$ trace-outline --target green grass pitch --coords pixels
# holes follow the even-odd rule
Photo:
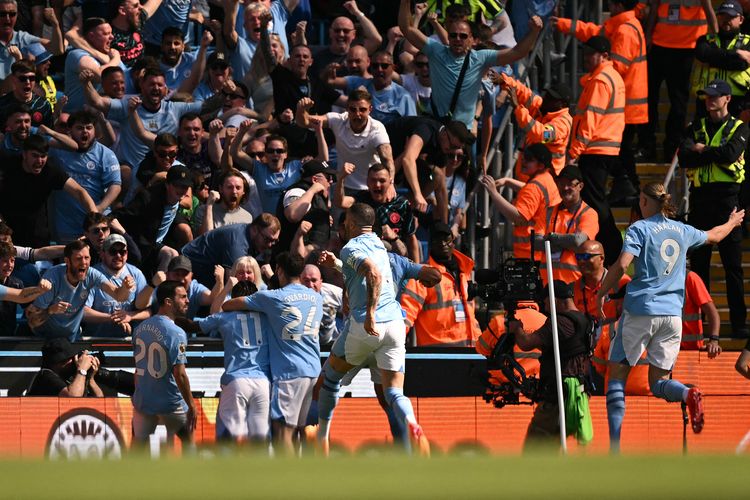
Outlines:
[[[236,498],[333,499],[388,498],[543,498],[547,499],[568,498],[747,498],[747,470],[750,463],[746,457],[728,456],[684,456],[661,455],[613,457],[607,456],[534,456],[530,457],[444,456],[422,459],[393,455],[335,457],[327,460],[318,458],[269,458],[243,455],[208,458],[173,458],[157,460],[129,458],[119,461],[0,461],[3,498],[118,499],[203,498],[213,500]]]

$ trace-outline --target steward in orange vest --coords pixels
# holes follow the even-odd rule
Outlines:
[[[566,152],[572,126],[572,119],[569,108],[572,94],[567,86],[560,84],[556,84],[546,89],[543,96],[537,95],[519,81],[500,72],[497,78],[501,86],[508,92],[509,98],[508,102],[515,108],[514,113],[518,126],[525,135],[524,142],[524,147],[534,143],[542,143],[548,148],[552,156],[552,166],[556,175],[564,168]],[[514,172],[515,179],[525,182],[530,177],[522,172],[523,155],[519,153]]]
[[[536,143],[527,146],[523,152],[524,161],[523,170],[531,179],[526,183],[508,178],[503,178],[496,180],[489,176],[485,175],[480,180],[488,192],[495,208],[514,226],[513,237],[513,257],[527,259],[531,258],[531,246],[530,237],[532,228],[536,236],[543,236],[549,223],[553,208],[560,203],[561,199],[553,177],[551,173],[552,159],[550,151],[544,144]],[[519,192],[512,204],[500,195],[498,188],[506,185]],[[535,260],[540,261],[542,251],[535,251]]]
[[[684,304],[682,315],[682,333],[681,350],[698,350],[704,348],[704,333],[701,312],[705,313],[708,324],[709,342],[705,345],[710,359],[721,353],[719,342],[720,317],[715,305],[705,285],[699,275],[692,271],[688,271],[686,275]]]
[[[573,34],[583,43],[596,34],[604,36],[611,41],[610,58],[616,71],[622,76],[625,87],[626,97],[624,117],[626,126],[624,130],[620,152],[620,168],[612,173],[614,182],[609,199],[620,200],[638,194],[639,181],[636,171],[633,147],[638,125],[648,122],[648,89],[647,48],[643,30],[634,10],[637,5],[637,0],[613,0],[609,3],[611,16],[603,25],[565,19],[557,19],[556,27],[560,32]]]
[[[553,209],[550,222],[545,231],[545,238],[550,240],[552,248],[552,263],[554,280],[560,280],[568,284],[577,280],[581,275],[576,259],[576,249],[582,245],[585,241],[594,239],[599,229],[597,213],[581,200],[581,191],[583,187],[583,178],[579,168],[572,164],[562,170],[555,181],[561,196],[562,202]],[[546,285],[547,272],[545,268],[542,272],[542,279]],[[542,262],[546,262],[546,255],[542,253]]]
[[[418,281],[414,280],[409,281],[401,297],[401,305],[406,315],[405,322],[408,328],[414,327],[417,345],[472,346],[481,333],[474,311],[474,302],[467,299],[468,285],[474,266],[474,260],[454,249],[452,231],[446,223],[436,222],[431,229],[428,265],[440,270],[443,279],[434,288],[428,288]]]
[[[639,142],[646,152],[646,158],[655,161],[656,135],[660,123],[659,100],[659,89],[665,81],[671,105],[664,128],[664,162],[670,162],[681,138],[680,130],[685,128],[691,76],[696,40],[707,33],[710,26],[712,34],[716,32],[716,20],[711,0],[650,0],[649,16],[645,28],[646,41],[650,48],[648,55],[648,98],[649,121],[645,126]]]
[[[602,36],[593,36],[584,43],[584,61],[586,68],[591,72],[581,78],[583,89],[578,104],[574,121],[569,156],[572,160],[576,160],[584,178],[583,200],[598,213],[600,230],[596,238],[603,244],[605,251],[605,264],[609,265],[619,256],[622,246],[622,236],[615,223],[606,195],[606,183],[610,172],[614,171],[617,165],[622,135],[624,128],[625,87],[621,76],[614,68],[609,56],[611,49],[609,41]]]

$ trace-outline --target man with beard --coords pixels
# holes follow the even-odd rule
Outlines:
[[[175,318],[184,317],[188,307],[187,292],[183,285],[175,281],[167,281],[159,285],[156,294],[158,306],[158,314],[140,324],[133,333],[133,342],[135,361],[135,392],[132,397],[133,408],[133,446],[145,446],[159,423],[166,426],[168,443],[176,435],[180,438],[184,449],[193,444],[193,432],[196,422],[197,415],[188,377],[185,369],[186,359],[187,336],[184,330],[175,324]]]
[[[20,156],[7,157],[0,165],[0,212],[9,226],[13,228],[17,243],[25,246],[40,247],[48,245],[50,240],[47,219],[47,201],[52,191],[63,190],[75,200],[87,211],[97,211],[97,206],[85,189],[66,173],[64,169],[53,162],[48,164],[49,143],[40,135],[31,135],[23,143],[23,149]]]
[[[24,283],[16,277],[10,275],[14,272],[17,253],[16,248],[10,241],[1,241],[0,246],[0,336],[12,336],[16,334],[17,321],[16,316],[17,304],[30,302],[51,288],[51,284],[45,280],[41,280],[38,286],[24,289]]]
[[[0,53],[0,79],[6,79],[10,73],[12,64],[21,58],[22,52],[34,43],[41,43],[56,56],[64,53],[64,43],[59,23],[52,8],[45,8],[44,13],[45,19],[52,28],[53,32],[51,39],[42,39],[25,32],[15,30],[18,12],[17,0],[1,0],[0,5],[0,42],[4,48]],[[15,46],[18,50],[9,48]]]
[[[96,140],[95,117],[87,111],[78,111],[71,114],[68,119],[71,136],[78,146],[78,151],[52,150],[50,156],[58,162],[72,178],[76,180],[87,192],[96,205],[96,212],[108,213],[110,205],[116,200],[121,191],[120,164],[114,153]],[[87,212],[66,193],[57,193],[53,200],[54,223],[57,242],[66,243],[80,236],[83,221]]]
[[[373,99],[373,106],[372,117],[386,125],[398,118],[416,115],[416,105],[409,92],[400,85],[393,82],[394,68],[392,55],[385,51],[378,51],[372,58],[372,62],[370,66],[371,78],[367,78],[360,76],[348,76],[334,79],[332,83],[335,87],[343,90],[348,93],[358,88],[363,88],[371,94]]]
[[[448,203],[444,169],[434,167],[444,167],[447,161],[446,155],[460,149],[462,153],[464,148],[468,149],[475,142],[475,138],[461,121],[451,121],[444,125],[431,117],[406,117],[391,122],[386,128],[392,146],[396,169],[401,170],[414,196],[415,210],[425,213],[428,205],[421,191],[418,171],[420,167],[429,169],[432,175],[439,219],[447,223],[448,217]],[[424,154],[427,158],[424,163],[419,160]]]
[[[120,53],[121,60],[127,67],[131,67],[135,61],[144,54],[144,46],[141,30],[146,21],[151,17],[161,4],[163,0],[149,0],[143,4],[137,0],[115,0],[116,15],[111,21],[113,39],[111,46]]]
[[[93,337],[118,337],[129,336],[138,322],[147,319],[150,315],[147,310],[138,311],[135,307],[135,298],[146,286],[146,278],[138,268],[127,262],[128,258],[128,247],[126,239],[122,236],[117,234],[112,234],[104,240],[101,256],[101,262],[93,268],[100,271],[116,286],[120,286],[125,278],[129,276],[134,280],[135,286],[125,301],[117,301],[108,296],[99,288],[89,295],[85,305],[83,321],[86,334]]]
[[[35,377],[26,395],[31,396],[64,397],[102,397],[105,396],[93,377],[99,370],[99,360],[86,350],[82,351],[77,350],[66,338],[55,338],[47,341],[42,347],[42,367]]]
[[[198,280],[208,286],[213,286],[215,281],[214,274],[214,269],[217,264],[229,269],[239,257],[246,256],[253,256],[260,262],[268,262],[267,254],[278,241],[280,233],[280,222],[273,214],[263,213],[250,224],[234,224],[218,228],[208,232],[195,239],[183,247],[182,254],[189,258]]]
[[[173,92],[182,89],[183,84],[189,89],[194,89],[205,69],[207,47],[214,40],[209,30],[205,30],[201,39],[199,51],[185,52],[184,36],[180,28],[168,27],[162,35],[160,58],[160,68],[165,73],[167,87]]]
[[[433,289],[416,280],[409,281],[401,298],[401,303],[406,315],[405,321],[407,328],[414,327],[417,345],[460,346],[473,346],[481,332],[474,313],[475,309],[474,302],[467,296],[467,288],[474,266],[474,261],[454,248],[454,239],[450,227],[446,224],[438,222],[431,227],[428,265],[440,270],[443,279]]]
[[[52,107],[47,99],[43,96],[38,95],[33,92],[36,81],[36,73],[34,65],[31,62],[22,60],[13,64],[11,68],[11,75],[10,79],[12,86],[12,91],[0,97],[0,123],[6,123],[8,116],[8,110],[15,104],[22,104],[28,107],[31,113],[32,122],[32,126],[44,125],[51,128],[54,124]]]
[[[49,138],[48,143],[51,148],[61,148],[74,151],[77,147],[75,141],[67,135],[51,129],[43,124],[38,127],[32,126],[32,114],[30,109],[24,104],[13,103],[6,109],[7,117],[5,121],[5,135],[2,144],[3,154],[6,156],[20,156],[23,148],[24,141],[32,134],[43,134]]]
[[[252,215],[241,206],[247,198],[248,184],[242,173],[232,168],[219,178],[219,191],[210,191],[207,203],[196,210],[194,223],[197,228],[196,234],[200,235],[216,228],[231,224],[252,223]]]
[[[89,295],[99,288],[112,298],[121,302],[125,302],[135,286],[135,280],[130,276],[124,277],[120,285],[116,286],[100,271],[90,268],[90,248],[83,240],[76,240],[66,245],[64,252],[64,263],[50,268],[43,277],[52,284],[52,288],[38,298],[27,308],[26,313],[30,326],[35,335],[47,338],[64,337],[74,342],[80,335],[80,327],[84,312],[84,307]]]
[[[108,63],[102,64],[88,51],[81,49],[75,49],[68,53],[65,62],[65,92],[68,100],[63,110],[70,113],[81,109],[84,103],[84,91],[82,83],[79,79],[79,75],[84,69],[92,73],[92,78],[98,83],[101,78],[101,72],[104,68],[119,65],[120,61],[119,52],[110,46],[113,39],[111,26],[103,18],[89,18],[84,21],[82,30],[84,37],[91,47],[104,54],[109,55],[110,59]]]
[[[156,313],[156,289],[163,281],[175,281],[181,284],[187,292],[188,306],[184,316],[190,319],[194,319],[201,308],[211,305],[215,295],[221,293],[221,287],[215,287],[215,294],[200,282],[194,279],[191,262],[186,256],[178,255],[169,262],[166,273],[160,271],[156,273],[134,301],[136,309],[152,308],[152,312]]]
[[[200,113],[205,110],[218,108],[221,104],[221,98],[211,99],[202,103],[183,103],[164,100],[168,91],[164,74],[159,68],[147,67],[140,82],[140,104],[135,111],[147,130],[155,134],[168,132],[173,134],[177,133],[179,117],[188,112]],[[121,163],[130,167],[132,173],[128,175],[123,174],[123,181],[127,186],[127,180],[136,176],[139,166],[149,149],[140,139],[128,122],[129,96],[118,99],[98,95],[93,85],[94,76],[92,72],[84,70],[79,76],[83,84],[87,102],[106,114],[110,121],[119,122],[121,132],[120,139],[115,151]],[[127,202],[135,193],[132,182],[130,189],[125,191]],[[236,88],[232,82],[226,82],[225,90],[230,91]]]
[[[412,212],[409,202],[405,197],[398,195],[392,187],[393,181],[387,168],[381,164],[374,164],[368,171],[367,183],[368,189],[357,193],[353,196],[347,196],[343,187],[343,180],[354,171],[354,165],[345,163],[340,173],[341,179],[336,186],[334,202],[337,208],[347,209],[357,202],[364,203],[372,207],[376,212],[376,223],[374,230],[383,240],[390,243],[392,252],[404,256],[408,253],[409,257],[416,262],[420,262],[419,242],[416,237],[416,220]]]

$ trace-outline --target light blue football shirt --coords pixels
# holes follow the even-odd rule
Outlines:
[[[187,336],[183,329],[177,326],[168,316],[156,315],[142,322],[133,332],[132,341],[134,350],[136,386],[132,399],[133,406],[140,412],[149,415],[160,415],[187,411],[187,406],[179,390],[172,372],[176,364],[187,364],[185,352],[187,345]]]
[[[176,27],[186,34],[189,13],[191,8],[192,0],[163,0],[160,6],[146,22],[143,27],[142,34],[144,42],[154,45],[160,45],[163,31],[169,27]]]
[[[285,191],[301,179],[302,162],[299,160],[291,160],[286,162],[283,168],[280,172],[275,172],[270,169],[267,164],[255,160],[253,168],[253,179],[257,185],[262,207],[265,213],[276,214],[279,200]]]
[[[704,244],[707,238],[706,232],[658,214],[636,222],[627,228],[622,250],[635,256],[635,273],[632,281],[628,284],[623,306],[631,315],[658,315],[681,316],[683,306],[686,269],[686,254],[689,249]]]
[[[356,76],[345,76],[347,83],[346,93],[348,94],[359,87],[363,87],[372,95],[372,109],[371,116],[382,123],[387,124],[396,119],[407,116],[417,116],[416,105],[410,93],[400,85],[395,82],[380,90],[375,89],[372,78],[364,78]]]
[[[270,324],[269,349],[272,381],[285,380],[303,377],[318,377],[321,367],[318,337],[319,327],[323,312],[323,300],[321,294],[298,283],[292,283],[280,289],[261,291],[244,298],[248,310],[263,313]]]
[[[49,155],[55,158],[73,180],[83,187],[95,203],[99,204],[110,185],[121,185],[120,163],[113,151],[95,140],[87,151],[72,151],[55,148],[50,148]],[[75,198],[64,191],[56,191],[53,200],[55,226],[58,234],[65,237],[76,237],[83,234],[83,222],[86,215],[86,211]],[[110,213],[109,207],[104,213]]]
[[[364,323],[367,309],[367,285],[364,277],[358,274],[359,266],[367,259],[371,260],[382,277],[381,289],[374,320],[378,323],[387,322],[402,319],[402,310],[396,299],[396,292],[388,255],[381,240],[375,233],[369,232],[360,235],[350,240],[341,251],[340,257],[343,263],[343,272],[349,299],[350,316],[360,323]]]
[[[224,348],[224,362],[225,372],[221,377],[220,384],[225,385],[238,378],[270,378],[270,367],[268,333],[270,327],[265,316],[256,312],[223,312],[196,320],[201,330],[205,333],[218,331],[223,340]]]
[[[42,277],[49,280],[53,288],[37,298],[33,303],[37,307],[45,309],[60,301],[69,303],[70,307],[64,312],[59,314],[50,314],[48,320],[35,330],[35,334],[46,338],[63,337],[67,338],[72,342],[78,338],[81,323],[83,316],[83,309],[90,294],[99,288],[101,284],[107,282],[107,277],[95,268],[89,268],[85,278],[75,286],[71,285],[67,279],[66,274],[66,264],[60,264],[48,269]]]
[[[122,302],[117,301],[98,288],[89,294],[85,305],[93,309],[110,315],[119,309],[128,312],[135,311],[134,301],[137,295],[146,287],[147,283],[144,275],[137,267],[127,263],[118,276],[114,276],[101,262],[93,267],[98,270],[116,287],[120,287],[125,277],[132,276],[136,284],[135,289],[131,291],[127,300]],[[124,337],[125,333],[119,325],[108,322],[87,325],[85,329],[86,335],[94,337]],[[135,328],[139,322],[130,325]]]

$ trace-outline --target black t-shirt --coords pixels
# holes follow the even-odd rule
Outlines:
[[[584,333],[577,331],[575,323],[565,315],[557,314],[558,334],[561,356],[561,369],[563,377],[585,377],[589,372],[589,356],[588,352],[571,356],[566,356],[567,347],[573,344],[576,340],[576,336]],[[548,319],[538,331],[542,336],[544,341],[540,358],[540,382],[545,400],[556,400],[556,382],[553,349],[552,322]],[[570,312],[566,314],[574,314]]]
[[[5,124],[8,117],[8,110],[12,107],[21,104],[28,106],[31,112],[32,126],[37,127],[42,124],[48,127],[52,128],[54,123],[52,107],[47,99],[41,96],[34,94],[30,102],[22,102],[17,100],[12,92],[0,96],[0,123]]]
[[[324,114],[330,111],[333,104],[339,97],[339,93],[331,86],[310,73],[307,79],[301,79],[297,77],[288,69],[281,65],[276,65],[270,74],[273,86],[273,93],[275,106],[274,115],[278,115],[286,109],[296,110],[297,102],[304,97],[311,97],[315,104],[310,114]]]
[[[404,117],[394,120],[386,125],[386,130],[389,136],[394,158],[398,157],[404,152],[408,139],[413,135],[418,135],[422,140],[424,144],[422,149],[422,153],[427,155],[428,162],[432,165],[437,165],[441,166],[445,164],[445,157],[442,153],[440,147],[438,134],[442,127],[441,123],[431,118],[418,116],[412,116],[408,117]]]
[[[53,160],[49,158],[38,176],[26,172],[21,168],[22,157],[3,156],[0,160],[0,213],[14,232],[13,237],[15,243],[19,245],[37,247],[49,245],[49,235],[46,210],[46,203],[52,191],[62,190],[69,177],[67,173]]]
[[[140,30],[148,18],[148,15],[145,9],[141,9],[137,28],[133,30],[123,31],[118,29],[112,25],[112,33],[114,38],[111,43],[111,47],[117,50],[120,54],[122,62],[129,68],[143,55],[144,47],[142,35]]]
[[[46,368],[42,368],[33,381],[32,384],[27,393],[28,396],[58,396],[60,392],[68,386],[68,382],[61,377],[55,372]]]
[[[342,67],[342,71],[337,72],[338,76],[343,76],[345,69],[345,65],[347,53],[341,55],[333,53],[327,45],[315,51],[313,55],[313,63],[309,70],[309,74],[319,77],[329,64],[334,63],[339,63]]]
[[[212,189],[218,187],[215,185],[216,179],[213,179],[213,175],[217,168],[211,160],[208,154],[208,148],[205,142],[198,153],[194,154],[180,148],[176,159],[186,165],[194,175],[198,174],[203,176],[204,180]]]
[[[0,336],[13,336],[16,332],[16,313],[17,305],[15,302],[5,301],[0,301]],[[15,277],[11,276],[2,284],[7,287],[17,289],[24,289],[23,282]]]
[[[384,203],[378,203],[374,201],[368,190],[357,192],[354,196],[356,202],[364,203],[372,207],[376,213],[376,221],[374,230],[378,235],[382,235],[382,225],[389,225],[400,238],[413,234],[416,230],[416,220],[411,209],[410,203],[405,197],[398,195],[391,201]]]

